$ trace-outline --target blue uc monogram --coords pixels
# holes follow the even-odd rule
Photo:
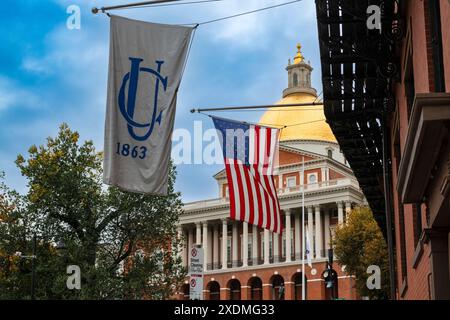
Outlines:
[[[161,66],[165,61],[155,61],[157,65],[157,69],[156,71],[150,68],[140,67],[140,63],[144,60],[140,58],[129,57],[131,64],[131,70],[123,78],[119,93],[118,100],[119,107],[121,114],[127,122],[128,131],[131,137],[138,141],[145,141],[152,134],[156,121],[159,125],[161,124],[162,110],[157,116],[157,109],[159,85],[161,84],[165,92],[167,88],[168,78],[161,75]],[[153,109],[151,121],[147,123],[141,123],[137,122],[133,119],[134,117],[136,102],[136,97],[138,86],[139,76],[141,72],[148,73],[155,76],[156,78]],[[135,128],[148,128],[147,132],[142,135],[138,135],[134,132]],[[127,102],[125,96],[125,90],[128,82],[128,89]]]

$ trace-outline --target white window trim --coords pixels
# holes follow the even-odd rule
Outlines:
[[[318,179],[318,173],[316,172],[312,173],[308,173],[307,176],[307,184],[311,184],[315,184],[319,182]],[[310,182],[310,178],[311,176],[315,176],[315,182],[310,183],[312,182]]]

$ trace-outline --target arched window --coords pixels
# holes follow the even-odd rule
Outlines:
[[[293,85],[294,87],[298,86],[298,77],[297,73],[294,73],[293,76]]]
[[[209,300],[220,300],[220,286],[218,282],[216,281],[212,281],[208,283],[207,287],[209,290]]]
[[[333,157],[333,150],[332,149],[328,149],[327,153],[328,151],[328,158],[332,159]]]

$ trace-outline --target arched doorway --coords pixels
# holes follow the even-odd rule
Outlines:
[[[250,300],[262,300],[262,280],[258,277],[253,277],[249,279],[248,284],[250,292],[249,296],[250,298]]]
[[[274,275],[273,277],[272,275],[270,282],[272,285],[272,300],[284,300],[285,294],[284,282],[284,278],[280,275]]]
[[[230,291],[230,300],[240,300],[241,298],[241,285],[240,281],[236,279],[231,279],[228,284],[228,288]]]
[[[294,283],[294,299],[297,300],[302,300],[302,273],[300,272],[298,272],[294,274],[292,278],[292,282]],[[305,299],[306,301],[307,293],[307,280],[306,275],[304,279],[305,287]]]
[[[182,292],[183,296],[182,295],[183,300],[189,300],[190,298],[190,290],[189,285],[190,284],[187,283],[183,284],[182,288]]]
[[[209,290],[209,300],[220,300],[220,286],[218,282],[216,281],[210,281],[207,286],[207,290]]]

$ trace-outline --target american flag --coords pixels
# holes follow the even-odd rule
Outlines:
[[[232,220],[243,221],[281,234],[282,226],[280,215],[280,208],[273,176],[274,162],[276,158],[280,129],[244,123],[226,119],[212,117],[215,126],[218,131],[223,153],[227,176],[230,202],[230,216]]]

